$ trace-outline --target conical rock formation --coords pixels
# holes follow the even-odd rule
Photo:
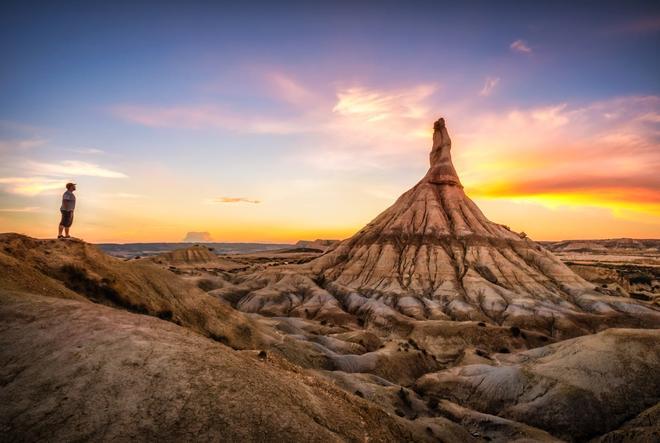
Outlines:
[[[429,170],[419,183],[405,193],[390,207],[352,237],[342,242],[331,251],[306,265],[286,271],[273,271],[257,278],[267,286],[256,289],[240,301],[239,308],[255,312],[278,305],[281,312],[312,315],[326,314],[336,317],[343,310],[368,322],[384,324],[411,319],[481,320],[501,324],[512,324],[574,335],[608,326],[634,313],[633,323],[646,322],[658,324],[660,317],[657,310],[625,298],[605,297],[594,291],[594,287],[573,272],[551,253],[522,234],[514,233],[506,226],[491,222],[466,195],[451,160],[451,142],[444,119],[435,121]],[[317,282],[322,287],[306,288],[307,298],[300,289],[310,285],[291,285],[292,273],[308,273],[307,280]]]
[[[556,258],[535,243],[486,218],[479,209],[465,194],[451,160],[451,142],[444,122],[442,118],[435,123],[429,171],[421,181],[357,234],[314,263],[313,269],[330,281],[336,289],[368,291],[383,295],[398,294],[400,303],[408,307],[407,314],[422,318],[439,308],[453,317],[469,318],[477,308],[490,318],[517,314],[506,309],[514,302],[521,304],[522,298],[544,299],[558,306],[571,299],[570,295],[591,287]],[[425,297],[435,303],[424,303],[419,300]],[[402,300],[400,296],[409,296],[417,300]]]

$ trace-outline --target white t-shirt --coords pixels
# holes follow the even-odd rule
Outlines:
[[[73,211],[75,208],[76,197],[72,191],[67,190],[63,195],[62,202],[61,210],[68,211]]]

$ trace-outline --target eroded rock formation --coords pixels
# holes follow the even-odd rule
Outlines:
[[[331,318],[340,322],[352,317],[357,321],[389,327],[410,320],[436,319],[473,320],[545,330],[549,334],[560,337],[580,335],[614,325],[635,326],[660,322],[658,311],[624,297],[606,297],[594,291],[594,286],[578,276],[551,253],[530,239],[488,219],[465,193],[451,160],[451,141],[443,118],[435,122],[429,170],[419,183],[405,193],[392,205],[356,234],[319,258],[303,266],[281,269],[246,278],[247,292],[235,305],[243,310],[268,314]]]

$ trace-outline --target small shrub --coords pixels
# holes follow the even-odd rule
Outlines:
[[[646,301],[651,301],[651,297],[645,294],[636,292],[631,292],[630,295],[630,297],[637,300]]]
[[[164,320],[172,320],[173,316],[173,312],[170,310],[165,310],[157,313],[157,317]]]
[[[647,274],[635,274],[629,278],[629,282],[632,284],[646,284],[650,285],[651,284],[653,280],[652,276],[651,276]]]
[[[229,345],[229,341],[227,337],[224,336],[219,334],[211,333],[209,336],[211,339],[217,342],[224,344],[228,346]]]
[[[215,284],[212,280],[206,279],[202,279],[197,282],[198,289],[199,288],[205,292],[212,291],[210,290],[216,289],[216,285]]]
[[[235,332],[238,337],[246,338],[250,338],[252,335],[252,330],[248,325],[242,324],[240,324],[235,327]]]
[[[410,408],[412,405],[412,403],[409,397],[409,393],[405,390],[402,387],[398,392],[398,396],[401,401],[406,407]]]

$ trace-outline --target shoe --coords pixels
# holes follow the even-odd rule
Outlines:
[[[56,238],[61,239],[65,237],[62,235],[58,235],[58,237]]]
[[[63,237],[67,239],[71,238],[71,236],[70,235],[66,235],[66,236]]]

